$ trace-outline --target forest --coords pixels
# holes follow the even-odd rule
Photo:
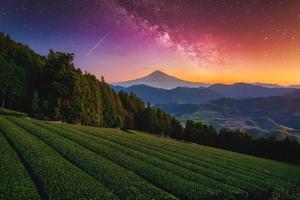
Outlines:
[[[83,72],[73,64],[74,54],[70,53],[57,52],[50,50],[47,56],[38,55],[27,46],[16,42],[7,35],[0,33],[0,101],[3,108],[24,112],[37,119],[61,121],[73,124],[78,124],[99,127],[118,127],[124,130],[128,130],[133,129],[195,143],[218,147],[230,150],[283,161],[296,163],[300,163],[299,155],[300,151],[300,145],[296,142],[291,141],[287,138],[282,141],[277,141],[273,138],[263,139],[252,139],[247,133],[243,133],[239,131],[232,131],[224,129],[218,133],[213,127],[199,122],[187,121],[185,127],[174,117],[163,111],[157,108],[153,108],[133,93],[117,92],[112,89],[102,76],[99,81],[94,75],[87,72]]]

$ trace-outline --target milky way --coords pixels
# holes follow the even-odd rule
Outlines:
[[[142,75],[156,69],[161,69],[175,75],[180,75],[184,78],[196,81],[219,82],[249,81],[274,82],[285,84],[298,84],[300,72],[300,10],[300,1],[296,0],[152,0],[121,0],[117,1],[109,0],[92,0],[83,2],[78,0],[53,1],[43,0],[38,1],[30,0],[2,0],[0,4],[0,31],[4,32],[21,42],[27,43],[39,53],[46,54],[49,48],[62,51],[70,51],[76,53],[75,62],[78,66],[99,76],[103,74],[111,81],[117,81]],[[109,33],[109,37],[102,41],[103,36]],[[122,72],[121,75],[115,72]]]

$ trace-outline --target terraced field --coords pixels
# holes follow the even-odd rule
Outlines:
[[[35,120],[0,114],[0,199],[289,199],[299,198],[300,174],[300,166],[277,162],[217,149],[194,144],[190,144],[134,131],[127,133],[117,129],[96,128],[83,126],[60,124],[51,124]]]

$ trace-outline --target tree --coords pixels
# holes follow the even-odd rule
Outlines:
[[[32,98],[32,111],[35,116],[37,116],[40,112],[40,99],[38,94],[37,91],[34,91]]]
[[[31,95],[33,92],[33,87],[36,82],[34,75],[43,64],[44,60],[43,57],[37,54],[27,47],[28,46],[17,43],[4,34],[0,33],[0,84],[1,106],[26,112],[31,112]]]
[[[5,107],[5,100],[7,97],[9,92],[13,86],[12,79],[13,81],[13,70],[11,66],[8,62],[5,61],[3,57],[0,57],[0,90],[2,97],[2,107]]]
[[[124,121],[123,128],[126,129],[133,129],[135,127],[135,123],[134,114],[127,111],[125,111],[124,116]]]
[[[182,140],[183,128],[178,120],[177,121],[175,117],[172,117],[171,122],[171,132],[170,136],[173,138],[178,139],[180,140],[181,138]]]
[[[101,77],[100,86],[101,95],[102,101],[104,125],[106,127],[122,127],[123,121],[123,106],[119,97],[115,92],[105,81],[103,77]]]
[[[74,99],[74,95],[75,93],[74,89],[74,85],[76,85],[76,81],[78,81],[77,76],[80,76],[80,72],[78,73],[75,68],[73,64],[73,60],[74,54],[69,53],[57,52],[50,50],[46,60],[45,69],[45,75],[47,78],[45,85],[47,85],[45,94],[45,98],[51,103],[49,113],[52,113],[52,116],[58,120],[68,121],[70,122],[74,121],[74,116],[72,112],[72,104],[71,100]]]

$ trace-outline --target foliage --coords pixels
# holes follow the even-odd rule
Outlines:
[[[56,150],[75,165],[82,169],[87,173],[94,177],[115,193],[119,198],[128,197],[135,194],[135,198],[142,197],[146,199],[150,199],[154,198],[160,199],[171,198],[170,195],[160,190],[138,176],[133,174],[112,162],[104,158],[74,142],[71,141],[62,136],[60,130],[56,129],[52,126],[41,123],[36,122],[34,123],[16,118],[9,118],[14,122],[19,125],[28,130],[33,134],[48,144]]]
[[[146,131],[151,133],[164,135],[176,138],[180,138],[183,132],[183,128],[178,120],[168,114],[164,112],[159,109],[153,108],[148,105],[146,106],[144,102],[138,97],[132,93],[129,94],[121,91],[118,93],[121,100],[123,106],[127,112],[125,114],[125,122],[124,127],[128,127],[134,129]]]
[[[198,199],[281,199],[288,196],[291,200],[299,198],[300,172],[299,166],[264,159],[200,145],[193,144],[155,136],[135,131],[128,133],[119,129],[103,128],[65,124],[53,124],[27,119],[8,116],[0,116],[0,129],[31,168],[33,173],[42,184],[38,187],[42,193],[52,198],[98,198],[145,199],[166,199],[175,198]],[[0,153],[6,146],[0,145]],[[4,164],[0,161],[0,171]],[[103,192],[110,196],[102,196]]]
[[[41,56],[32,51],[28,46],[18,43],[17,43],[2,33],[0,33],[0,89],[1,103],[2,107],[5,107],[10,109],[19,110],[25,112],[30,112],[31,108],[31,98],[36,81],[39,76],[41,68],[46,60]]]
[[[14,111],[8,109],[2,108],[0,108],[0,114],[5,115],[10,115],[20,117],[26,117],[29,116],[25,113]]]
[[[32,110],[35,115],[39,115],[38,114],[40,111],[40,101],[37,91],[34,91],[32,99]]]
[[[127,143],[124,145],[120,145],[121,141],[115,140],[111,140],[103,139],[102,135],[99,137],[94,137],[95,134],[91,134],[85,135],[77,131],[75,132],[88,140],[93,141],[97,141],[101,146],[105,146],[107,149],[111,149],[119,152],[119,154],[124,155],[121,157],[131,157],[136,158],[142,161],[155,167],[158,167],[165,170],[166,169],[173,174],[179,177],[181,177],[189,181],[192,181],[202,186],[202,188],[204,191],[206,186],[210,187],[214,192],[217,197],[219,193],[225,194],[232,197],[237,196],[242,199],[245,198],[246,194],[245,192],[237,188],[224,184],[213,179],[209,177],[198,174],[192,171],[190,171],[184,168],[178,167],[178,164],[173,164],[163,160],[161,160],[155,156],[150,155],[149,152],[143,152],[139,151],[135,148],[131,148],[131,143]],[[73,129],[65,129],[63,130],[74,131]]]
[[[38,180],[36,183],[41,191],[43,191],[41,198],[52,199],[94,199],[98,198],[103,199],[109,199],[113,198],[113,195],[97,181],[77,167],[73,165],[45,143],[36,138],[27,131],[19,127],[0,116],[0,129],[20,154],[20,155],[29,165],[33,173]]]
[[[30,177],[17,154],[14,150],[9,144],[4,135],[0,131],[0,172],[1,176],[0,177],[0,199],[39,199],[39,196],[37,190]]]
[[[189,120],[187,120],[184,131],[184,134],[181,135],[180,139],[200,144],[207,145],[220,148],[262,157],[281,161],[295,163],[299,164],[300,162],[299,156],[300,152],[300,145],[297,141],[291,140],[288,137],[281,141],[276,140],[274,137],[266,138],[254,139],[249,136],[246,132],[242,132],[238,130],[221,129],[219,133],[211,126],[209,126],[200,122],[196,122]]]
[[[219,134],[215,138],[216,142],[213,146],[219,147],[225,149],[248,154],[267,158],[281,161],[295,163],[300,164],[300,157],[299,159],[300,151],[300,145],[297,141],[291,140],[287,137],[281,141],[276,140],[274,137],[266,138],[254,139],[250,137],[247,133],[241,132],[237,130],[233,131],[226,129],[222,129]]]
[[[131,171],[137,174],[152,183],[152,184],[160,186],[163,189],[171,192],[182,198],[192,199],[196,197],[213,197],[219,194],[216,189],[210,188],[185,179],[181,177],[175,175],[163,168],[151,165],[143,160],[134,157],[123,153],[105,144],[90,138],[83,134],[76,132],[75,135],[73,131],[66,131],[59,129],[55,127],[40,123],[41,126],[46,127],[67,138],[102,156],[107,159],[110,160],[126,169]]]
[[[101,77],[100,86],[100,88],[102,100],[103,116],[104,120],[104,127],[122,127],[122,123],[123,107],[118,96],[116,94],[105,81],[103,77]]]

